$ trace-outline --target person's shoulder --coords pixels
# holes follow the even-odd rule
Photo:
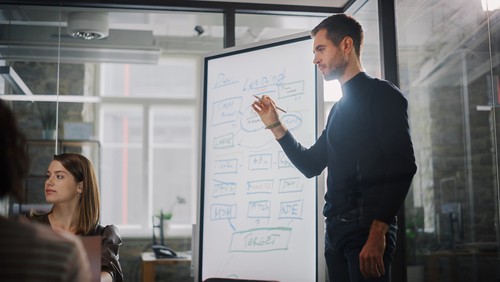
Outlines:
[[[117,227],[115,225],[109,224],[111,225],[104,225],[106,226],[98,225],[97,225],[95,230],[93,234],[90,235],[98,235],[102,236],[104,240],[109,240],[116,244],[121,244],[122,240]]]
[[[369,88],[377,91],[377,94],[381,95],[386,99],[393,99],[396,101],[403,102],[407,101],[404,95],[400,89],[390,81],[383,79],[371,77],[369,77],[372,86]]]
[[[368,76],[368,77],[372,83],[378,87],[382,87],[382,88],[394,90],[398,92],[401,92],[399,88],[390,81],[384,79]]]
[[[113,224],[107,225],[100,225],[98,224],[95,228],[94,233],[93,231],[91,235],[101,235],[105,233],[118,233],[118,228],[114,225]]]
[[[11,266],[14,272],[19,271],[21,266],[24,269],[37,269],[41,267],[46,267],[50,270],[41,274],[32,274],[36,279],[31,278],[27,280],[23,278],[18,281],[34,281],[39,279],[45,281],[89,281],[89,267],[83,246],[79,238],[72,234],[65,232],[59,232],[52,230],[49,226],[34,222],[30,222],[13,220],[4,220],[0,218],[0,256],[9,256],[12,260]],[[0,270],[0,281],[2,279]],[[47,260],[48,256],[52,259]]]
[[[48,249],[56,247],[66,249],[70,249],[78,245],[78,240],[76,236],[70,236],[53,231],[50,227],[36,222],[27,222],[21,221],[7,220],[4,222],[2,221],[1,227],[3,235],[8,234],[14,245],[18,241],[22,241],[24,245],[29,245]]]
[[[108,225],[104,226],[103,230],[103,234],[112,234],[119,237],[119,232],[118,228],[114,225],[110,224],[112,225]]]

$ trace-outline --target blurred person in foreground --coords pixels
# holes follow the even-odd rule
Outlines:
[[[0,214],[0,281],[6,282],[11,281],[21,282],[26,281],[50,281],[57,282],[90,281],[90,268],[86,253],[79,239],[75,236],[66,232],[56,232],[45,226],[24,221],[18,221]],[[25,139],[17,126],[12,110],[0,99],[0,199],[4,200],[11,196],[22,200],[22,189],[25,176],[29,168],[29,160],[26,150]]]

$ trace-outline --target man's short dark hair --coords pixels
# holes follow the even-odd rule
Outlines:
[[[352,38],[356,54],[359,59],[364,38],[362,26],[352,17],[345,14],[336,14],[326,18],[315,27],[311,32],[311,36],[314,37],[320,30],[325,29],[327,30],[327,38],[337,47],[346,36]]]

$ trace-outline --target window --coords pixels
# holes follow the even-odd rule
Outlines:
[[[104,224],[116,224],[124,235],[152,235],[153,216],[158,216],[160,212],[171,212],[173,216],[169,224],[170,235],[190,235],[192,223],[196,221],[196,202],[198,130],[197,120],[198,94],[195,90],[199,88],[197,57],[185,57],[179,58],[163,58],[158,65],[124,64],[101,64],[101,93],[104,98],[100,106],[100,133],[102,144],[102,220]]]

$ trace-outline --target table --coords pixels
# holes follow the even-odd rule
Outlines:
[[[183,253],[179,254],[178,253],[179,257],[175,258],[156,258],[153,252],[141,252],[142,270],[142,282],[155,282],[155,266],[160,265],[174,265],[187,264],[191,264],[191,255]]]

